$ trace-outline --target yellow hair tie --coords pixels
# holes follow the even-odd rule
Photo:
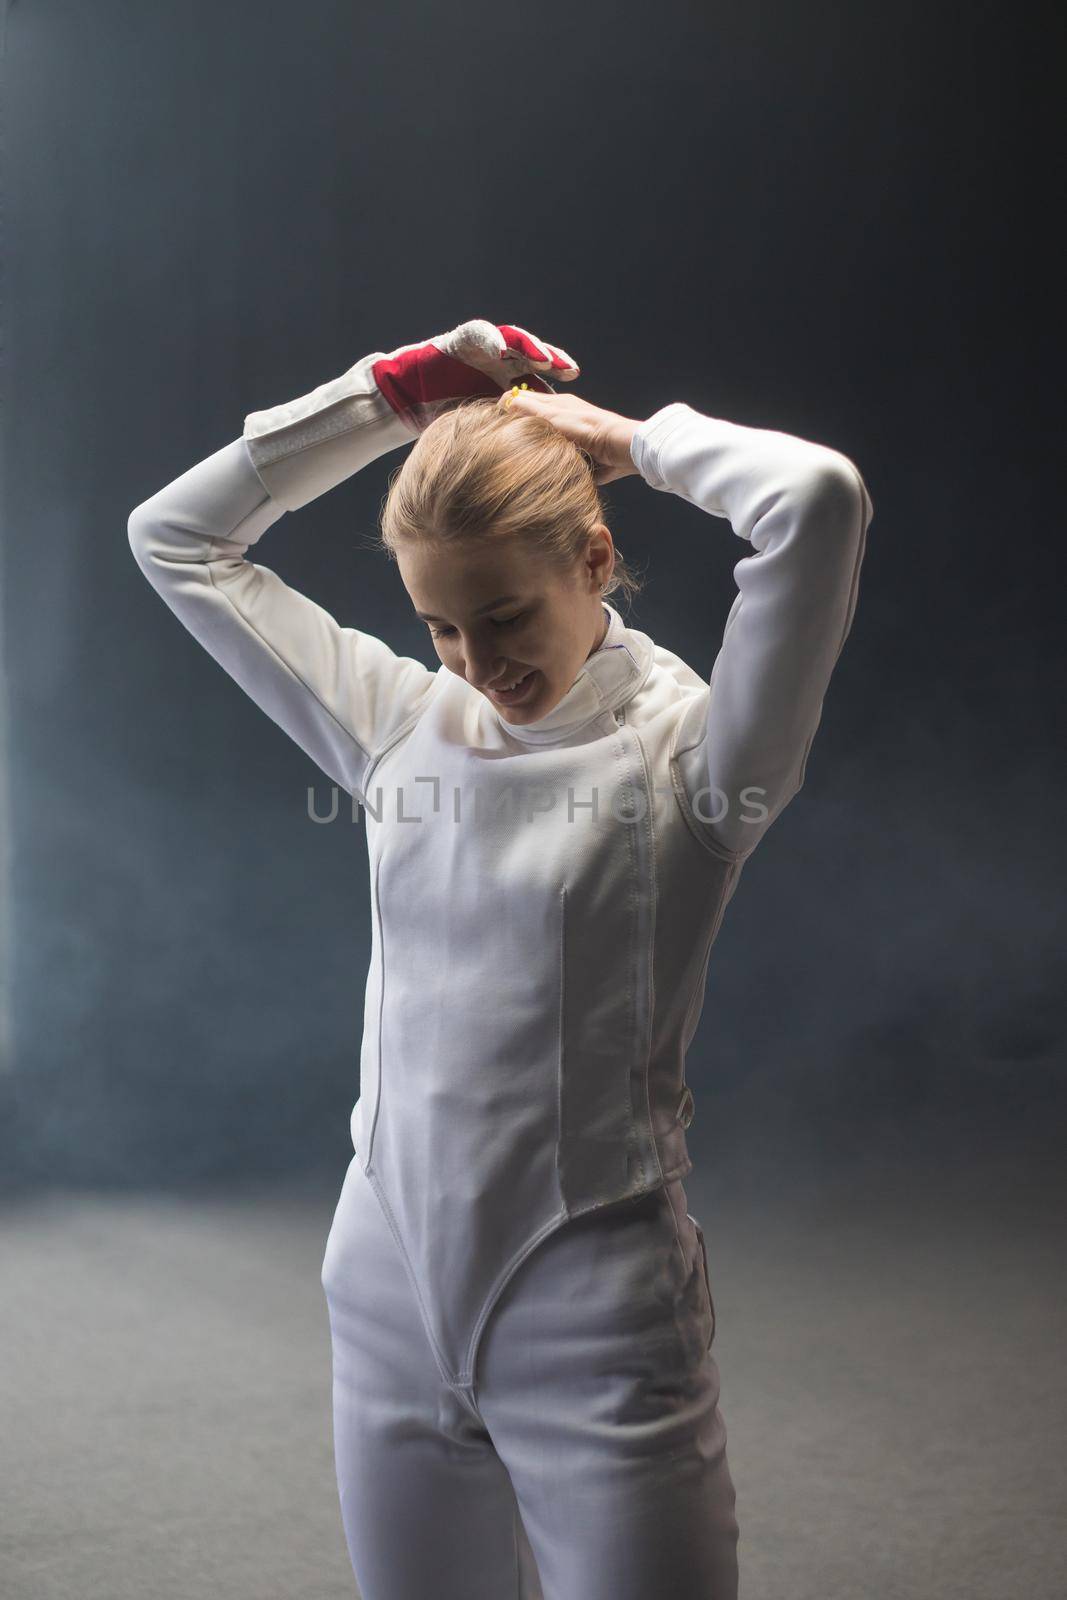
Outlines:
[[[509,409],[513,401],[514,397],[520,393],[520,386],[513,385],[510,394],[504,403],[504,410]],[[524,381],[521,385],[521,390],[528,390],[528,384]]]

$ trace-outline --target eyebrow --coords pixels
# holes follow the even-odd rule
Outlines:
[[[494,609],[498,606],[515,601],[520,597],[513,595],[503,595],[478,608],[474,614],[479,615]],[[439,622],[448,620],[416,610],[416,614],[421,620]]]

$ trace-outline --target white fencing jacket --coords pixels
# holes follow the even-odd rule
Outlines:
[[[680,401],[662,407],[635,430],[631,458],[649,487],[675,494],[728,525],[747,547],[734,569],[738,589],[709,682],[606,605],[610,628],[560,703],[540,721],[511,726],[484,695],[442,665],[434,671],[359,628],[346,627],[247,555],[274,523],[414,436],[381,397],[370,370],[380,351],[298,400],[247,416],[242,436],[191,468],[131,512],[128,538],[144,575],[192,634],[331,779],[365,805],[373,933],[352,1141],[402,1253],[443,1379],[471,1384],[480,1335],[502,1287],[539,1242],[576,1214],[649,1191],[692,1169],[685,1138],[694,1107],[684,1063],[702,1008],[710,950],[746,859],[802,783],[829,679],[852,622],[872,503],[856,465],[835,450],[789,435],[706,416]]]

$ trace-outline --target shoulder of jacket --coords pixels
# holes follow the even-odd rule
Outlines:
[[[708,683],[677,654],[649,639],[647,639],[651,657],[649,668],[638,690],[626,707],[628,721],[643,723],[666,716],[673,723],[687,716],[693,701],[703,698],[705,705]]]

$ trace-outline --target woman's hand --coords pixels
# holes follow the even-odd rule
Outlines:
[[[521,388],[517,394],[510,390],[497,403],[512,415],[540,415],[581,448],[594,462],[594,482],[601,485],[638,472],[630,455],[632,436],[639,422],[592,404],[574,395],[547,394]]]
[[[581,369],[566,351],[513,324],[496,325],[477,317],[431,339],[400,347],[374,361],[372,375],[384,399],[413,433],[422,433],[443,410],[464,399],[479,396],[492,398],[526,376],[531,390],[554,393],[548,379],[573,383]]]

